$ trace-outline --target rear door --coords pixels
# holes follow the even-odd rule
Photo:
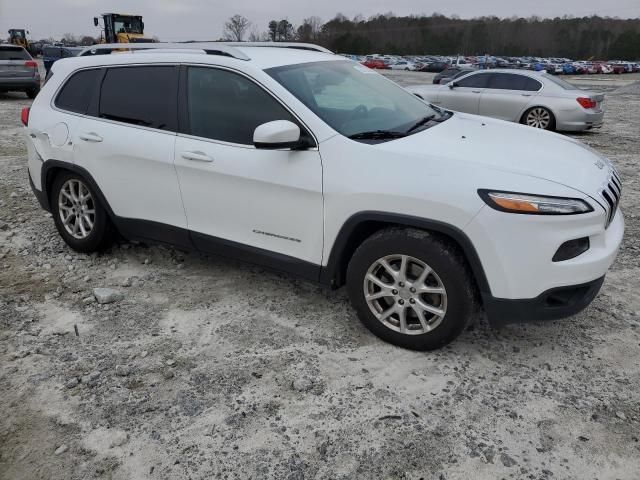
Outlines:
[[[76,130],[74,156],[76,164],[88,170],[92,175],[102,191],[116,216],[131,220],[144,220],[148,222],[148,238],[161,239],[155,234],[163,232],[160,223],[181,228],[186,227],[186,220],[181,201],[173,160],[177,126],[177,83],[179,67],[171,65],[134,66],[112,67],[104,69],[99,91],[93,100],[87,116],[82,119]]]
[[[473,114],[478,114],[481,95],[484,91],[490,74],[483,72],[477,72],[448,84],[451,88],[442,88],[440,91],[439,104],[446,108],[456,111]]]
[[[490,73],[487,87],[483,92],[480,99],[479,114],[508,121],[519,122],[520,118],[527,107],[537,95],[542,86],[539,81],[527,76],[514,73]]]
[[[10,79],[28,78],[34,76],[34,67],[26,65],[26,62],[32,61],[31,57],[22,47],[4,46],[0,46],[0,81]]]

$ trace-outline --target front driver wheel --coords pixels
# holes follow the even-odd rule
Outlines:
[[[65,172],[60,174],[54,179],[51,191],[51,202],[52,212],[56,228],[63,239],[71,248],[79,252],[87,253],[106,249],[112,244],[115,234],[115,230],[109,218],[107,213],[94,192],[84,178],[72,172]]]
[[[351,301],[364,325],[381,339],[402,347],[415,350],[430,350],[442,347],[457,337],[463,330],[474,311],[474,291],[464,260],[458,251],[444,240],[422,230],[392,228],[378,232],[363,242],[354,254],[349,264],[347,274],[347,286]]]

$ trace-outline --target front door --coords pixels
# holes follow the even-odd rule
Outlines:
[[[288,262],[288,269],[302,268],[301,275],[315,276],[322,261],[323,227],[322,167],[318,148],[299,151],[258,149],[253,146],[253,132],[258,125],[275,120],[291,120],[308,133],[303,125],[268,92],[247,77],[223,68],[193,66],[184,68],[184,79],[180,97],[184,134],[178,135],[175,150],[175,164],[188,223],[194,242],[199,249],[243,258],[260,263],[268,256],[273,266]]]
[[[439,98],[440,104],[445,108],[465,113],[478,114],[481,95],[485,89],[488,77],[487,72],[477,72],[459,80],[455,80],[448,84],[447,88],[443,87]]]

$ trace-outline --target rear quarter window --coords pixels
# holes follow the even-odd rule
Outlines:
[[[76,113],[85,114],[88,109],[89,103],[95,90],[97,81],[101,72],[98,68],[89,70],[84,70],[74,73],[66,82],[58,94],[55,101],[55,106],[60,109]]]

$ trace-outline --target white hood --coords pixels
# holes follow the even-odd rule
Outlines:
[[[388,149],[397,153],[418,154],[427,153],[431,156],[481,164],[494,169],[543,179],[558,183],[580,191],[594,198],[608,181],[612,171],[611,163],[592,149],[573,139],[557,134],[495,119],[460,113],[455,113],[451,118],[422,132],[379,145],[382,149]]]

